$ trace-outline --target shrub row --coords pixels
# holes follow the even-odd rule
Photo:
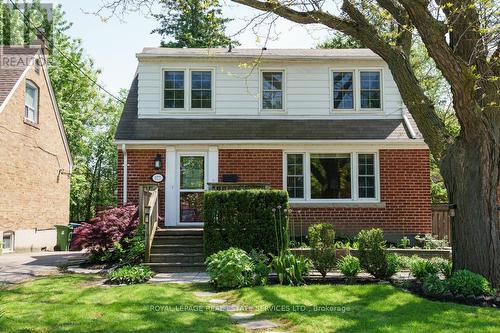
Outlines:
[[[280,225],[287,225],[288,195],[286,191],[278,190],[232,190],[228,191],[209,191],[204,194],[204,248],[206,256],[231,247],[236,247],[249,252],[254,249],[266,253],[276,254],[277,244],[276,222]]]

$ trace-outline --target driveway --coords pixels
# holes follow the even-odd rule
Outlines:
[[[58,266],[72,262],[80,262],[83,258],[83,252],[32,252],[28,253],[9,253],[0,255],[0,285],[19,283],[23,281],[34,277],[53,274],[58,272]]]

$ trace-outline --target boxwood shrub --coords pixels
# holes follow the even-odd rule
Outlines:
[[[204,250],[206,256],[231,247],[236,247],[249,252],[253,249],[267,253],[277,254],[277,242],[275,222],[282,225],[287,225],[288,194],[282,190],[229,190],[227,191],[209,191],[204,194]]]

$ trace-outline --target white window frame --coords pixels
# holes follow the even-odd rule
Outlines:
[[[34,100],[35,106],[34,104],[34,109],[31,108],[31,106],[26,105],[26,97],[25,95],[25,99],[24,119],[32,123],[38,124],[39,120],[39,98],[40,90],[38,86],[33,82],[30,80],[26,80],[25,93],[26,96],[27,94],[27,89],[26,89],[29,85],[29,87],[34,89],[36,94]],[[26,108],[33,109],[34,119],[30,119],[27,115],[26,112]]]
[[[260,113],[268,114],[279,113],[286,113],[287,107],[287,95],[286,91],[287,87],[287,76],[286,69],[282,68],[260,68],[259,73],[259,109]],[[264,96],[263,91],[263,74],[267,72],[282,72],[282,109],[263,109],[263,100]]]
[[[187,72],[189,71],[184,67],[166,67],[161,69],[161,91],[160,96],[161,110],[169,112],[178,112],[187,111],[189,101],[185,98],[190,98],[187,95],[187,91],[189,91],[189,78]],[[165,108],[164,100],[165,86],[165,72],[169,71],[182,71],[184,74],[184,108]]]
[[[188,77],[189,75],[189,92],[188,90],[187,94],[189,97],[188,106],[189,104],[189,110],[195,112],[211,112],[216,109],[215,108],[215,72],[214,68],[206,67],[208,68],[191,68],[190,67]],[[192,92],[192,72],[197,72],[195,71],[200,71],[211,72],[211,108],[193,108],[192,105],[192,100],[191,96]],[[186,96],[186,91],[185,94]]]
[[[330,113],[338,115],[341,114],[360,114],[379,113],[384,110],[384,68],[380,67],[361,67],[357,68],[347,67],[334,67],[329,69],[329,85],[330,107]],[[353,72],[353,91],[354,109],[335,109],[333,100],[334,96],[333,89],[333,72]],[[361,108],[361,94],[360,73],[363,72],[380,72],[380,93],[381,99],[380,104],[380,108]]]
[[[357,87],[356,70],[351,68],[344,68],[346,69],[338,68],[333,68],[335,69],[330,69],[330,77],[329,81],[330,89],[330,96],[331,110],[336,113],[349,112],[356,111],[357,107]],[[353,108],[349,109],[336,109],[334,106],[334,83],[333,76],[335,72],[348,72],[352,73],[353,87]]]
[[[287,154],[303,154],[304,158],[304,198],[290,198],[290,202],[295,203],[380,203],[380,176],[379,155],[379,151],[370,150],[356,149],[355,151],[346,149],[315,149],[313,150],[289,150],[283,151],[283,189],[287,192]],[[311,154],[350,154],[351,162],[351,198],[343,199],[311,199],[311,173],[310,162]],[[374,154],[375,188],[375,198],[359,198],[358,177],[358,154]]]
[[[357,70],[358,90],[358,104],[359,110],[368,111],[378,111],[383,110],[383,102],[384,96],[383,91],[384,93],[383,84],[383,70],[379,68],[361,68]],[[362,108],[361,105],[361,72],[379,72],[379,77],[380,83],[379,81],[380,89],[380,107],[378,108]]]
[[[5,254],[6,253],[14,252],[15,246],[15,235],[14,231],[4,231],[2,234],[2,250]],[[4,249],[3,246],[4,246],[3,239],[5,237],[5,233],[6,234],[10,235],[11,241],[11,247],[8,249]]]

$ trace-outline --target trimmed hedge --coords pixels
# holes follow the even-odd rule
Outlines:
[[[206,256],[231,247],[236,247],[249,252],[253,249],[267,253],[277,254],[277,244],[275,223],[287,224],[288,195],[286,191],[280,190],[229,190],[227,191],[209,191],[204,194],[204,250]]]

